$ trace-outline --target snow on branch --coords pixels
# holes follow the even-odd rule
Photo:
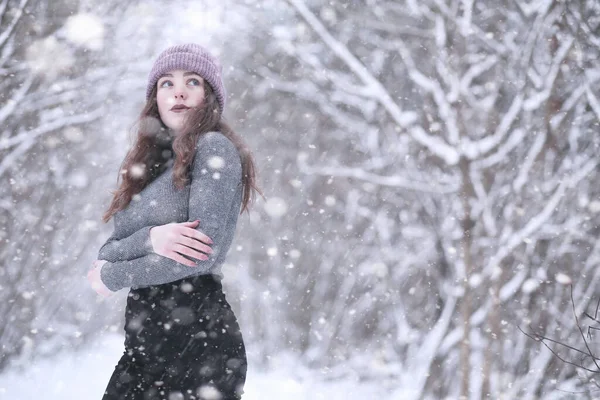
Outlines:
[[[14,111],[20,104],[25,97],[32,84],[34,80],[34,76],[30,75],[21,85],[18,90],[17,90],[0,110],[0,124],[4,123],[4,122]],[[0,148],[1,150],[1,143]]]
[[[538,14],[545,14],[550,6],[554,3],[554,0],[535,0],[528,3],[521,1],[515,1],[515,3],[519,8],[525,17],[531,17],[537,10]]]
[[[13,163],[37,142],[36,138],[44,134],[69,126],[91,122],[99,118],[103,115],[102,108],[97,109],[88,113],[61,118],[37,127],[35,129],[25,132],[18,136],[21,138],[20,145],[10,153],[2,157],[0,164],[0,178],[10,168]]]
[[[495,54],[490,56],[486,57],[483,61],[470,66],[463,76],[460,81],[460,92],[466,95],[472,94],[469,88],[472,82],[472,81],[498,64],[499,59]]]
[[[562,43],[560,47],[557,51],[557,53],[547,74],[543,90],[532,95],[525,101],[524,108],[526,110],[531,110],[538,109],[544,101],[546,101],[549,97],[557,77],[560,70],[560,66],[568,54],[575,40],[573,37],[569,37],[566,41]]]
[[[527,183],[528,179],[529,171],[531,170],[538,155],[542,150],[547,136],[547,132],[539,132],[535,135],[535,139],[532,145],[529,149],[527,154],[522,163],[522,167],[521,167],[517,176],[513,183],[513,187],[517,192],[521,190],[523,186]]]
[[[570,284],[570,297],[572,313],[578,333],[583,342],[583,347],[577,347],[568,343],[569,342],[554,339],[542,333],[538,333],[534,331],[528,333],[519,327],[519,330],[529,338],[542,343],[553,355],[561,361],[584,371],[596,374],[600,373],[600,359],[597,354],[593,351],[584,333],[584,328],[580,322],[581,313],[577,311],[573,293],[573,286]],[[597,304],[594,316],[586,312],[582,314],[592,322],[592,326],[588,326],[587,331],[587,337],[592,340],[592,332],[597,332],[600,328],[600,321],[598,318],[598,313],[600,309],[600,299]],[[573,356],[562,355],[558,349],[565,350],[567,354]],[[591,379],[592,383],[595,380]]]
[[[257,84],[255,90],[259,95],[264,93],[268,90],[275,90],[286,93],[292,93],[296,97],[303,100],[317,104],[320,110],[328,115],[341,127],[345,127],[348,129],[357,129],[363,132],[370,130],[370,125],[366,122],[364,118],[358,118],[350,113],[341,110],[318,88],[312,80],[303,79],[296,81],[283,81],[276,75],[266,68],[258,68],[257,73],[266,79],[261,83]]]
[[[423,393],[431,369],[431,365],[435,359],[439,348],[446,335],[455,311],[457,300],[456,296],[447,296],[444,307],[440,317],[432,328],[426,335],[421,345],[412,350],[414,357],[421,361],[415,365],[411,365],[411,371],[407,371],[403,374],[404,380],[402,387],[410,387],[411,390],[409,399],[422,399]]]
[[[546,204],[540,212],[529,220],[529,221],[523,228],[512,235],[501,243],[497,252],[491,257],[490,261],[485,268],[485,273],[491,275],[500,262],[527,238],[544,225],[555,212],[567,189],[573,188],[578,182],[584,178],[596,168],[599,162],[597,159],[590,159],[575,172],[571,177],[562,180],[551,197],[547,200]]]
[[[14,12],[14,16],[11,22],[0,35],[0,48],[2,48],[10,36],[17,24],[19,20],[22,16],[25,8],[29,0],[21,0],[21,4],[17,8]]]
[[[508,139],[492,154],[482,159],[475,161],[474,165],[480,168],[489,168],[504,161],[510,152],[518,146],[523,143],[523,141],[526,136],[526,130],[519,128],[515,128],[512,132]]]
[[[365,169],[340,166],[327,166],[313,167],[306,164],[304,160],[300,157],[298,161],[299,165],[299,169],[305,173],[329,176],[345,177],[349,177],[372,183],[378,185],[392,187],[396,187],[411,190],[424,192],[445,194],[458,192],[459,188],[459,184],[454,185],[448,184],[427,184],[423,182],[411,181],[399,175],[393,176],[383,176],[365,171]]]
[[[301,0],[288,0],[305,20],[319,36],[328,47],[349,67],[352,72],[356,74],[365,85],[367,90],[373,94],[370,97],[376,98],[382,105],[398,125],[404,128],[410,128],[410,125],[414,119],[414,113],[404,113],[394,101],[382,85],[352,53],[348,49],[347,47],[333,37],[319,20],[306,6]],[[455,149],[442,141],[427,134],[422,130],[407,129],[410,135],[435,155],[443,160],[450,165],[454,165],[458,162],[459,156]],[[409,118],[404,114],[409,114]]]
[[[515,95],[515,97],[508,111],[504,115],[499,125],[494,133],[476,142],[470,142],[466,138],[461,146],[461,152],[470,159],[473,160],[487,153],[500,145],[510,131],[512,126],[522,109],[523,103],[523,98],[521,94]]]
[[[582,85],[575,89],[572,93],[567,100],[563,102],[561,109],[555,115],[551,117],[549,125],[550,125],[550,129],[555,133],[560,126],[560,125],[566,118],[569,113],[579,102],[579,101],[584,94],[586,90],[586,85]]]
[[[588,102],[588,103],[596,116],[596,117],[600,122],[600,103],[597,98],[589,87],[590,86],[587,86],[585,91]]]

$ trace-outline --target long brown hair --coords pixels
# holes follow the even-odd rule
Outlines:
[[[200,107],[192,109],[189,113],[183,132],[172,139],[171,134],[160,118],[156,96],[157,90],[155,86],[138,119],[136,141],[123,160],[117,180],[118,189],[111,192],[113,196],[110,206],[101,219],[107,223],[115,213],[127,207],[134,195],[138,193],[167,168],[167,162],[174,157],[172,179],[177,189],[183,189],[189,182],[189,173],[194,156],[197,141],[200,136],[212,131],[219,131],[233,143],[239,152],[242,166],[242,181],[243,189],[241,213],[248,211],[257,191],[264,197],[256,182],[256,170],[252,154],[239,135],[223,120],[218,111],[217,99],[210,85],[204,80],[205,98]],[[120,176],[124,180],[119,184]]]

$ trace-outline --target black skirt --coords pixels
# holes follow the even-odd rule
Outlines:
[[[103,400],[174,400],[241,399],[246,376],[247,363],[244,343],[237,320],[223,292],[219,277],[211,275],[202,275],[166,284],[131,290],[128,297],[125,318],[125,351],[115,369],[106,389]]]

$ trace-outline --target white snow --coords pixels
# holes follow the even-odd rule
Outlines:
[[[218,156],[211,156],[213,157],[209,158],[208,163],[209,167],[213,169],[221,169],[225,166],[225,162],[223,158]]]
[[[278,218],[284,215],[287,211],[287,205],[286,201],[282,198],[278,197],[271,197],[265,202],[264,209],[268,215],[274,218]]]
[[[521,289],[523,293],[531,293],[535,291],[539,286],[539,284],[538,280],[531,278],[525,281],[522,286]]]
[[[70,185],[79,188],[83,188],[87,186],[88,186],[89,182],[88,176],[86,172],[84,171],[78,171],[80,170],[72,172],[68,177],[67,180]]]
[[[293,250],[290,250],[289,254],[291,258],[296,259],[300,257],[301,253],[300,251],[296,249],[291,249]]]
[[[70,142],[79,143],[83,142],[85,138],[83,133],[81,129],[79,127],[73,126],[67,126],[62,132],[64,138]]]
[[[28,66],[34,73],[46,76],[50,80],[54,78],[61,73],[65,71],[73,65],[75,61],[73,54],[64,44],[59,42],[54,36],[50,36],[36,41],[29,45],[26,51],[26,58]]]
[[[599,213],[600,211],[600,201],[593,201],[588,204],[588,209],[593,213]]]
[[[0,399],[22,400],[33,399],[56,400],[99,400],[123,351],[123,336],[114,333],[105,335],[81,351],[66,351],[50,359],[38,361],[23,371],[12,370],[0,375]],[[306,399],[315,400],[322,399],[333,400],[376,399],[384,400],[389,397],[378,382],[360,383],[352,378],[327,382],[319,378],[319,372],[310,371],[289,357],[282,357],[272,371],[261,371],[254,367],[250,359],[243,400],[259,400],[278,399],[295,400]]]
[[[133,165],[132,164],[130,172],[132,177],[137,178],[144,176],[145,168],[144,164],[138,163],[137,163]]]
[[[556,282],[557,282],[564,285],[568,285],[572,283],[572,279],[567,275],[561,272],[560,272],[555,275]]]
[[[84,47],[90,50],[100,50],[103,48],[105,31],[103,22],[100,18],[94,15],[86,13],[82,13],[71,16],[67,20],[65,26],[65,31],[66,39],[72,43],[79,46]]]

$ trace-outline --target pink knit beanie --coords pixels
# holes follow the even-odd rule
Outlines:
[[[209,53],[206,49],[199,45],[191,43],[171,46],[159,54],[149,74],[146,93],[146,99],[149,99],[152,90],[161,76],[170,71],[180,69],[191,71],[196,73],[208,82],[215,94],[222,114],[225,106],[225,90],[221,75],[222,68],[218,60]]]

